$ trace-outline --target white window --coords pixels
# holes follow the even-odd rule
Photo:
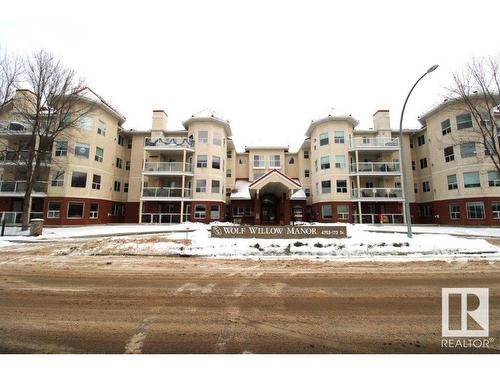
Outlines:
[[[232,177],[232,173],[231,169],[227,169],[226,172],[226,177]]]
[[[467,158],[474,157],[476,154],[475,142],[470,142],[468,143],[464,143],[460,145],[460,150],[461,158]]]
[[[60,202],[56,201],[49,201],[48,204],[47,218],[59,218],[60,216]]]
[[[337,180],[336,183],[336,192],[339,193],[347,193],[347,180]]]
[[[345,142],[345,140],[344,131],[335,131],[334,134],[334,143],[339,144],[344,144]]]
[[[68,206],[67,217],[67,218],[72,219],[79,219],[83,218],[84,210],[84,203],[80,202],[69,202]]]
[[[460,130],[473,127],[472,126],[472,118],[470,113],[464,113],[466,114],[461,114],[456,116],[457,129]]]
[[[329,180],[325,181],[321,181],[322,193],[322,194],[326,194],[331,193],[331,181]]]
[[[90,207],[89,218],[92,219],[97,219],[98,217],[99,206],[98,203],[91,203]]]
[[[451,133],[451,124],[449,119],[445,120],[446,121],[441,122],[442,134],[443,136],[447,134]]]
[[[200,143],[207,144],[208,142],[208,131],[205,131],[202,130],[198,131],[198,142]]]
[[[335,168],[345,168],[346,166],[345,155],[336,155],[335,158]]]
[[[457,177],[454,173],[454,175],[449,175],[447,176],[448,190],[453,190],[458,189],[458,186]]]
[[[120,169],[122,169],[122,162],[123,162],[121,158],[116,158],[116,161],[115,166]]]
[[[328,156],[324,156],[320,158],[321,171],[322,170],[329,169],[330,167],[330,157]],[[317,163],[317,161],[314,162]]]
[[[196,180],[196,192],[201,193],[207,192],[206,191],[206,180]]]
[[[427,163],[427,159],[425,158],[421,159],[420,160],[420,168],[423,169],[427,168],[428,164]]]
[[[126,161],[126,165],[125,169],[128,170],[130,170],[130,161]]]
[[[254,172],[254,180],[256,180],[262,177],[265,174],[262,172]]]
[[[246,159],[244,158],[239,158],[239,164],[242,165],[246,164]]]
[[[220,169],[221,167],[221,158],[217,156],[212,156],[212,168],[215,169]]]
[[[121,182],[116,180],[114,182],[114,191],[116,192],[120,192],[121,188]]]
[[[68,146],[68,142],[66,141],[56,141],[55,144],[55,156],[67,156]]]
[[[214,133],[213,136],[213,144],[216,145],[221,146],[222,144],[222,138],[221,134],[217,133]]]
[[[304,159],[309,159],[309,151],[307,150],[305,150],[303,151]]]
[[[339,220],[347,220],[349,217],[349,209],[348,205],[338,205],[337,208],[337,215]]]
[[[104,150],[102,148],[98,147],[96,147],[95,156],[95,161],[103,163],[103,156]]]
[[[310,197],[311,193],[309,188],[307,188],[306,187],[305,192],[306,197]]]
[[[194,217],[197,219],[204,219],[206,216],[206,209],[205,205],[195,205],[195,210]]]
[[[92,185],[92,189],[96,190],[100,190],[101,186],[101,176],[99,175],[94,174],[93,177]]]
[[[97,128],[97,134],[105,137],[107,128],[105,123],[101,120],[99,120]]]
[[[207,166],[208,160],[207,155],[198,155],[197,158],[197,167],[200,168],[206,168]]]
[[[330,205],[322,205],[322,218],[325,219],[331,219],[332,217],[332,206]]]
[[[75,149],[74,154],[75,156],[88,159],[90,154],[90,146],[89,144],[77,143],[75,145]]]
[[[460,219],[460,205],[457,203],[451,203],[450,202],[449,207],[450,218],[456,220],[456,219]]]
[[[124,183],[124,192],[127,193],[128,193],[129,187],[129,183],[127,182],[128,183]]]
[[[444,152],[445,162],[450,162],[454,160],[454,148],[453,146],[449,146],[444,149]]]
[[[254,155],[253,158],[253,167],[256,168],[263,168],[265,167],[265,163],[264,156],[260,155]]]
[[[419,136],[418,136],[417,140],[418,146],[421,146],[425,144],[425,135],[421,135]]]
[[[85,188],[86,186],[87,173],[74,171],[72,174],[71,188],[72,187],[81,188]]]
[[[212,180],[211,183],[211,192],[214,193],[220,193],[220,181],[216,180]]]
[[[294,164],[294,157],[289,157],[288,162],[288,164]]]
[[[484,202],[480,201],[481,202],[467,202],[467,215],[468,219],[484,219],[485,217],[484,206]]]
[[[85,131],[91,130],[92,126],[92,118],[88,116],[83,116],[78,120],[79,124],[79,128],[82,130],[87,130]],[[71,126],[70,125],[71,121],[70,117],[66,120],[66,117],[65,120],[62,120],[66,122],[65,127]]]
[[[480,187],[480,177],[479,172],[465,172],[464,174],[463,172],[464,182],[464,187],[467,188],[471,188]]]
[[[500,173],[497,171],[488,171],[488,183],[490,187],[496,187],[500,186]]]
[[[320,146],[327,145],[328,145],[329,141],[329,138],[328,133],[322,133],[319,135],[320,145]]]
[[[422,184],[422,191],[425,192],[430,192],[430,182],[428,181],[424,181]]]
[[[65,177],[64,171],[53,171],[52,173],[51,186],[56,187],[62,187],[64,184],[64,175]]]
[[[309,178],[310,176],[310,171],[307,169],[305,169],[304,172],[304,176],[305,178]]]
[[[280,155],[271,155],[270,158],[270,168],[280,168],[281,166],[281,160]]]
[[[492,204],[492,214],[494,219],[500,219],[500,202],[498,201],[493,201]]]
[[[125,140],[125,139],[122,135],[118,135],[118,143],[120,146],[124,146]]]
[[[220,209],[219,205],[211,205],[210,215],[210,219],[219,219],[220,217]]]

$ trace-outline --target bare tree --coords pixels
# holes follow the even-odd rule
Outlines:
[[[54,141],[63,134],[67,137],[71,129],[77,128],[81,126],[83,118],[93,110],[93,102],[79,95],[84,83],[77,76],[75,71],[64,66],[58,58],[43,50],[39,50],[24,60],[24,67],[23,82],[26,88],[21,95],[16,96],[13,105],[19,120],[27,124],[30,130],[30,136],[17,160],[23,166],[26,173],[25,180],[26,189],[24,197],[22,226],[24,230],[28,228],[31,212],[33,187],[42,169],[49,163],[52,152]]]
[[[472,60],[462,71],[453,74],[453,85],[449,90],[450,94],[447,99],[455,101],[463,110],[469,112],[475,124],[471,127],[461,130],[460,135],[454,136],[454,142],[458,144],[467,143],[473,143],[482,147],[485,151],[481,156],[492,161],[497,170],[500,174],[500,150],[498,141],[497,120],[500,115],[500,102],[499,98],[500,86],[500,78],[499,59],[491,57],[489,58],[477,58]]]
[[[0,48],[0,108],[3,107],[6,102],[12,98],[16,88],[17,88],[21,77],[22,69],[22,63],[21,59],[17,56],[11,55],[4,51]]]

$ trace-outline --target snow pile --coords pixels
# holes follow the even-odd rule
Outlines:
[[[306,258],[364,260],[396,259],[401,260],[474,258],[500,259],[500,249],[481,239],[466,239],[444,234],[420,234],[411,239],[400,233],[375,233],[366,231],[364,226],[348,225],[348,238],[338,239],[307,238],[303,239],[223,239],[210,237],[210,225],[198,224],[193,232],[179,232],[143,237],[110,238],[96,241],[94,245],[87,248],[73,248],[55,253],[55,255],[134,255],[193,256],[231,258],[290,258]]]

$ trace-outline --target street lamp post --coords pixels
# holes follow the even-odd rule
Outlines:
[[[407,178],[407,174],[405,160],[405,156],[403,146],[403,118],[405,109],[408,101],[414,89],[421,80],[428,74],[432,72],[438,68],[438,65],[433,65],[418,79],[412,87],[407,96],[403,106],[400,118],[399,138],[401,159],[401,166],[403,182],[403,191],[404,199],[405,215],[407,226],[407,234],[409,238],[412,238],[412,234],[411,217],[409,200],[408,195]]]

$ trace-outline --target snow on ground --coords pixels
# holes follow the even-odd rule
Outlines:
[[[414,233],[424,233],[445,234],[469,236],[488,237],[496,237],[500,238],[500,227],[470,227],[448,226],[424,225],[413,225],[412,228]],[[395,232],[406,233],[407,228],[406,226],[392,225],[372,225],[362,224],[364,225],[357,225],[361,227],[366,227],[366,230],[390,232]]]
[[[466,259],[475,258],[500,259],[500,249],[482,239],[471,239],[444,234],[417,234],[410,240],[404,233],[386,233],[370,232],[367,225],[347,225],[348,239],[317,239],[313,238],[299,239],[223,239],[210,237],[210,225],[188,223],[180,225],[168,226],[167,230],[195,229],[191,232],[172,232],[161,235],[116,237],[102,239],[89,248],[76,246],[63,250],[56,251],[54,255],[177,255],[231,258],[242,258],[246,257],[257,258],[306,258],[364,260],[391,260]],[[188,244],[184,243],[185,238],[191,241]]]

